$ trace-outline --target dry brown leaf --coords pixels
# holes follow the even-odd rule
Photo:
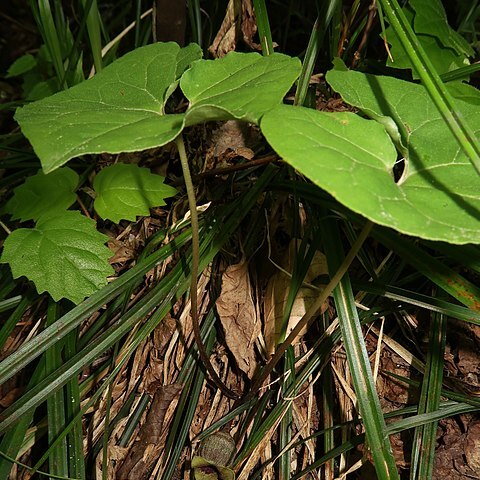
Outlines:
[[[158,457],[162,444],[163,446],[162,435],[165,415],[171,403],[178,398],[182,389],[182,385],[176,384],[163,386],[158,382],[154,382],[147,387],[147,393],[153,396],[149,410],[144,424],[139,433],[139,437],[132,447],[122,466],[117,473],[117,478],[132,480],[143,478],[150,469]]]
[[[251,0],[229,0],[225,16],[212,44],[208,49],[214,58],[222,57],[231,51],[235,50],[238,42],[242,39],[250,47],[257,50],[261,50],[261,46],[253,42],[253,37],[257,31],[257,27]]]
[[[248,270],[248,263],[243,259],[239,264],[228,266],[222,277],[222,288],[221,293],[215,304],[225,332],[226,343],[235,358],[238,367],[252,379],[256,366],[256,360],[254,348],[254,341],[260,333],[260,323],[257,317]]]
[[[278,270],[270,279],[267,286],[264,302],[265,322],[264,328],[267,350],[267,354],[273,353],[282,333],[283,327],[283,318],[289,292],[291,280],[291,276],[286,273],[292,272],[295,257],[299,241],[298,239],[292,239],[287,250],[286,255],[281,265],[284,271]],[[313,303],[319,294],[318,290],[305,286],[300,288],[293,305],[286,331],[286,336],[290,333],[309,308]],[[318,277],[322,275],[328,274],[328,269],[325,255],[317,250],[313,258],[304,280],[304,284],[311,284]],[[299,338],[307,332],[308,325],[299,334]],[[326,309],[328,305],[326,301],[321,310],[322,314]]]

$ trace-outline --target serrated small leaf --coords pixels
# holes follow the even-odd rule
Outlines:
[[[94,221],[83,216],[78,211],[68,211],[58,215],[40,218],[35,228],[14,230],[5,240],[3,252],[0,263],[9,263],[14,279],[23,276],[34,282],[39,293],[47,291],[55,301],[66,298],[77,304],[107,283],[107,276],[113,274],[113,269],[108,263],[108,258],[112,256],[110,251],[104,244],[109,238],[96,230]]]
[[[184,114],[164,115],[164,106],[172,87],[178,81],[179,69],[186,68],[188,62],[201,57],[201,49],[197,46],[190,46],[185,53],[176,43],[157,43],[136,49],[114,62],[93,78],[65,91],[18,109],[15,117],[42,163],[43,170],[47,173],[66,163],[69,159],[80,155],[106,152],[115,153],[137,151],[163,145],[174,139],[183,128]]]
[[[163,183],[165,178],[159,175],[152,174],[148,168],[142,168],[135,165],[119,163],[105,168],[96,175],[93,185],[97,196],[94,203],[94,208],[103,219],[109,219],[116,223],[123,219],[134,221],[138,215],[149,215],[149,208],[165,205],[165,198],[173,196],[178,192],[175,188]]]
[[[214,60],[197,62],[183,75],[180,84],[182,90],[191,103],[186,115],[186,124],[190,125],[209,120],[224,120],[233,118],[258,124],[261,116],[267,111],[280,103],[300,73],[301,65],[299,59],[276,53],[269,56],[262,56],[257,53],[245,53],[231,52],[224,57]]]
[[[37,220],[43,215],[52,215],[68,209],[75,202],[76,196],[75,192],[78,185],[79,177],[74,171],[66,167],[46,175],[40,169],[35,175],[30,177],[22,184],[14,189],[14,195],[7,203],[4,208],[5,212],[11,214],[13,219],[19,219],[22,221],[33,220]]]

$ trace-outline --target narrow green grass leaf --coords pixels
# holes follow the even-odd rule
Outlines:
[[[95,69],[98,74],[102,69],[101,41],[100,22],[100,14],[98,10],[97,1],[95,0],[80,0],[84,9],[88,8],[88,11],[84,11],[84,15],[87,15],[86,22],[90,47],[94,61]]]
[[[423,379],[418,410],[418,414],[434,412],[438,410],[440,405],[443,376],[445,345],[446,341],[447,319],[445,315],[437,313],[433,313],[429,333],[429,343],[427,353],[427,360]],[[437,435],[437,430],[438,422],[432,422],[416,428],[412,451],[411,470],[410,479],[427,480],[432,479]]]
[[[54,67],[60,88],[66,88],[67,86],[65,82],[65,71],[63,63],[62,48],[63,42],[61,42],[59,37],[62,36],[62,29],[64,29],[65,25],[56,25],[53,16],[49,0],[38,0],[37,8],[34,8],[34,15],[39,28],[48,51],[49,55]],[[35,2],[32,0],[32,4]]]
[[[394,251],[407,262],[442,289],[453,297],[460,303],[473,310],[480,310],[480,288],[476,285],[466,279],[461,275],[417,246],[411,241],[388,230],[379,228],[374,228],[371,235],[389,248]]]
[[[31,296],[27,294],[22,298],[18,304],[15,309],[9,316],[9,317],[2,321],[2,325],[0,329],[0,351],[3,349],[8,339],[12,333],[17,324],[21,319],[26,310],[31,306],[32,302]]]
[[[18,423],[5,432],[0,443],[0,452],[11,458],[16,459],[23,443],[29,427],[32,421],[35,412],[33,410],[22,416]],[[45,365],[44,358],[43,356],[31,374],[30,378],[27,385],[27,390],[28,390],[37,384],[45,375]],[[0,480],[8,480],[13,464],[4,457],[0,457]]]
[[[164,199],[175,195],[178,191],[173,187],[164,184],[165,178],[159,175],[152,174],[148,168],[143,168],[136,165],[116,163],[101,170],[94,179],[93,186],[96,193],[94,208],[103,219],[109,219],[117,224],[123,219],[135,221],[138,215],[149,215],[151,207],[166,205]]]
[[[67,211],[62,214],[40,218],[34,229],[18,229],[10,234],[4,244],[4,249],[0,262],[10,264],[14,278],[25,276],[34,282],[40,294],[47,290],[55,301],[65,297],[77,304],[78,303],[107,283],[107,277],[113,273],[113,268],[106,262],[112,253],[104,244],[108,238],[96,230],[94,221],[85,217],[77,211]]]
[[[75,192],[77,188],[79,180],[79,176],[72,169],[65,167],[46,175],[40,170],[35,175],[28,177],[24,183],[14,189],[14,195],[7,203],[4,208],[5,212],[10,213],[13,219],[20,219],[21,221],[32,220],[37,220],[43,215],[53,215],[61,212],[67,209],[75,202],[76,196]]]
[[[303,62],[302,63],[302,70],[300,74],[296,91],[294,105],[304,106],[306,97],[310,82],[318,55],[323,45],[324,37],[334,15],[339,9],[342,3],[338,0],[329,0],[321,3],[321,9],[313,27]]]
[[[196,360],[196,345],[189,352],[187,358],[188,362],[185,362],[180,375],[184,378],[185,385],[180,396],[174,418],[171,425],[164,449],[165,455],[166,467],[160,480],[171,480],[179,461],[182,452],[184,448],[199,399],[200,394],[205,377],[204,371]],[[210,310],[205,319],[201,331],[205,347],[207,354],[211,351],[215,338],[215,330],[212,328],[215,317],[213,310]]]
[[[71,431],[67,434],[68,459],[70,476],[79,480],[86,480],[85,463],[85,459],[83,445],[83,428],[81,418],[76,418],[81,408],[81,400],[79,384],[79,374],[73,376],[65,386],[66,398],[66,424],[73,424]],[[77,352],[77,341],[78,329],[69,333],[65,339],[65,359],[69,361]]]
[[[375,385],[368,355],[366,349],[348,274],[346,274],[334,291],[334,298],[345,350],[358,403],[359,410],[364,426],[369,449],[373,458],[375,469],[379,480],[400,479],[396,466],[384,419]],[[338,228],[330,218],[323,221],[324,229],[323,240],[329,268],[332,272],[336,272],[343,260],[343,253],[341,249],[341,240],[338,232]]]
[[[273,44],[268,15],[266,4],[265,0],[253,0],[255,16],[262,48],[262,52],[264,56],[268,56],[274,53]]]
[[[66,423],[65,414],[65,400],[63,388],[54,392],[47,400],[48,438],[48,442],[52,443],[63,429]],[[61,442],[57,443],[50,453],[49,460],[49,472],[55,475],[66,477],[68,476],[68,453],[65,439]],[[62,358],[63,342],[59,342],[50,347],[45,353],[45,372],[48,376],[63,364]],[[58,305],[50,299],[47,311],[47,315],[46,326],[53,325],[58,318]]]

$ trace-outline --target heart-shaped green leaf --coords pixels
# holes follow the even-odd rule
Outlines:
[[[186,124],[190,125],[209,120],[224,120],[233,118],[258,124],[261,117],[265,112],[282,102],[284,96],[300,73],[301,65],[299,59],[276,53],[269,56],[262,56],[257,53],[245,53],[231,52],[222,58],[195,63],[182,77],[180,84],[182,90],[191,103],[190,107],[186,114]]]
[[[148,168],[143,168],[129,164],[116,164],[105,168],[96,175],[93,186],[97,195],[94,204],[94,208],[103,219],[109,219],[116,223],[123,219],[135,221],[137,215],[149,215],[149,207],[165,205],[165,198],[173,196],[177,193],[176,189],[163,183],[165,179],[161,175],[152,174]]]
[[[183,114],[164,116],[164,108],[167,97],[172,91],[184,69],[195,60],[201,57],[201,48],[195,45],[183,50],[175,43],[156,43],[138,49],[125,55],[93,78],[65,91],[18,109],[15,117],[41,161],[43,170],[47,173],[66,163],[69,159],[79,155],[106,152],[115,153],[136,151],[163,145],[174,139],[183,127]]]
[[[480,201],[479,178],[422,86],[387,77],[378,77],[350,71],[332,70],[327,75],[327,80],[345,100],[373,118],[382,120],[387,127],[393,123],[397,128],[396,134],[400,136],[407,157],[405,169],[398,183],[394,182],[392,172],[397,156],[381,125],[350,114],[330,114],[285,106],[270,112],[262,119],[261,128],[273,148],[297,169],[348,207],[377,223],[394,228],[401,232],[429,239],[461,244],[468,243],[480,243]],[[480,131],[480,107],[457,100],[457,105],[473,127]]]
[[[14,230],[6,239],[0,263],[9,263],[14,278],[24,276],[33,281],[39,293],[48,291],[55,301],[65,298],[78,303],[107,283],[107,276],[112,274],[113,270],[107,261],[112,254],[104,244],[109,238],[96,230],[94,221],[85,217],[77,211],[66,211],[59,215],[40,218],[35,228]]]
[[[10,213],[13,219],[20,219],[21,221],[32,220],[37,220],[43,215],[52,215],[67,209],[75,202],[76,196],[75,192],[78,185],[79,178],[77,174],[69,168],[65,167],[46,175],[42,171],[38,171],[35,175],[30,177],[22,184],[14,189],[14,195],[7,203],[4,208],[5,212]]]

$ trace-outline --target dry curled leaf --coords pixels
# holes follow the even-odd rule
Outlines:
[[[253,38],[257,31],[257,27],[251,0],[229,0],[227,7],[226,14],[212,44],[208,49],[212,56],[216,58],[225,56],[229,52],[235,50],[238,42],[242,40],[250,47],[257,50],[261,50],[261,46],[253,42]]]
[[[260,332],[260,323],[257,317],[248,270],[248,263],[244,259],[238,264],[229,266],[223,275],[221,293],[216,302],[217,311],[224,329],[226,342],[236,361],[238,366],[249,378],[253,377],[256,365],[254,343]]]
[[[264,329],[267,354],[273,353],[277,344],[281,337],[282,333],[285,329],[283,323],[284,313],[290,288],[291,280],[291,275],[284,272],[292,273],[293,269],[294,261],[299,242],[299,239],[292,239],[286,253],[286,257],[283,260],[281,266],[284,271],[278,270],[270,279],[267,286],[264,303],[265,321]],[[318,251],[315,253],[304,280],[304,285],[299,290],[295,299],[288,322],[285,335],[286,337],[290,333],[313,303],[319,294],[318,290],[309,287],[308,284],[312,284],[317,277],[328,274],[328,269],[325,255]],[[303,336],[306,332],[308,325],[299,333],[299,337]],[[321,307],[321,312],[325,311],[327,307],[327,302]]]

